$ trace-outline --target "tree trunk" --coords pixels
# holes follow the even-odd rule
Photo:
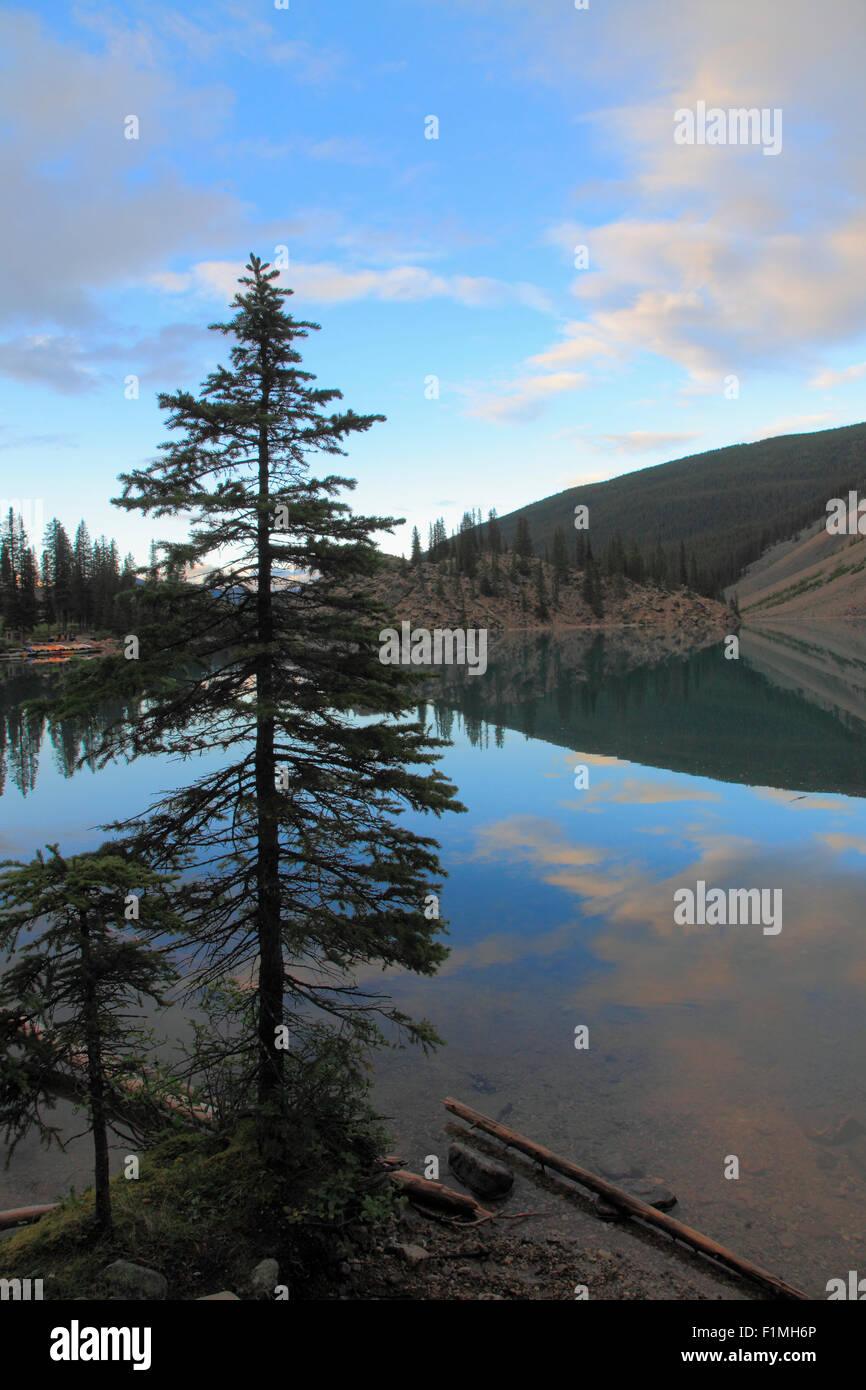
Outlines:
[[[97,992],[90,947],[86,915],[82,911],[80,919],[82,940],[81,953],[84,988],[84,1020],[87,1060],[88,1086],[94,1147],[95,1206],[97,1224],[103,1233],[110,1232],[112,1225],[109,1184],[109,1160],[104,1081]]]
[[[282,1089],[284,1053],[276,1048],[276,1028],[283,1023],[283,967],[279,888],[279,835],[275,751],[275,720],[269,712],[274,698],[273,616],[272,612],[269,495],[269,453],[267,425],[263,420],[259,427],[258,463],[259,473],[257,540],[258,581],[257,604],[258,642],[269,647],[257,657],[256,699],[266,710],[256,716],[255,778],[257,813],[257,928],[259,951],[259,1008],[258,1027],[259,1049],[258,1100],[264,1104]],[[269,410],[269,386],[263,361],[262,413]],[[263,360],[267,342],[262,349]]]

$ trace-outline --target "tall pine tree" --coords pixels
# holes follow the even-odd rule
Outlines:
[[[310,477],[310,456],[343,454],[345,441],[383,417],[328,409],[341,393],[316,387],[295,345],[319,325],[292,319],[283,304],[290,291],[273,286],[277,274],[252,255],[230,321],[212,327],[233,340],[230,366],[219,366],[195,396],[184,390],[158,398],[178,439],[161,445],[162,459],[123,477],[122,507],[158,517],[188,514],[193,524],[187,543],[161,543],[166,575],[219,558],[199,585],[169,579],[125,593],[128,632],[140,638],[137,661],[118,655],[72,669],[57,714],[84,714],[112,692],[148,698],[104,737],[99,756],[223,751],[221,764],[119,828],[150,863],[187,869],[189,939],[202,983],[242,970],[252,974],[257,998],[258,1097],[264,1105],[280,1095],[284,1065],[279,1039],[288,1018],[317,1007],[353,1023],[360,1035],[377,1037],[377,1013],[425,1045],[436,1038],[429,1023],[406,1018],[384,996],[363,991],[351,972],[371,961],[431,975],[448,953],[439,940],[436,841],[410,831],[399,813],[461,810],[453,787],[435,766],[443,742],[403,716],[418,699],[407,672],[379,660],[379,633],[390,621],[376,601],[359,596],[357,580],[383,564],[371,533],[392,528],[394,520],[356,516],[337,495],[355,484],[342,476]],[[274,584],[274,567],[307,573],[308,581],[288,589]]]

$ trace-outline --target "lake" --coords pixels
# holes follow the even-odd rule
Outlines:
[[[784,628],[742,632],[740,660],[726,660],[722,644],[689,653],[650,635],[512,634],[491,643],[485,676],[453,671],[431,684],[424,718],[453,742],[442,763],[468,813],[438,822],[418,817],[418,829],[439,839],[447,875],[441,905],[452,953],[436,977],[424,980],[391,970],[366,975],[411,1015],[430,1018],[448,1045],[427,1058],[413,1048],[378,1054],[374,1098],[388,1118],[395,1149],[420,1173],[428,1155],[438,1155],[447,1181],[444,1096],[453,1096],[594,1171],[640,1171],[660,1178],[680,1199],[674,1215],[821,1298],[828,1279],[858,1268],[866,1227],[866,1106],[863,1099],[866,852],[866,642],[857,630]],[[2,857],[27,857],[49,840],[69,851],[95,847],[105,838],[97,824],[138,811],[160,791],[191,779],[191,766],[154,760],[67,775],[75,743],[22,725],[17,704],[43,680],[32,668],[5,681]],[[88,1143],[78,1140],[69,1157],[42,1153],[28,1140],[0,1180],[0,1207],[52,1198],[71,1183],[88,1183]],[[709,889],[764,889],[781,892],[781,924],[678,925],[673,895],[700,882]]]

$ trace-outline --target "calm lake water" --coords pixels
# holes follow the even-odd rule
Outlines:
[[[365,980],[384,988],[407,1013],[431,1019],[448,1045],[427,1059],[416,1050],[390,1051],[377,1057],[375,1099],[388,1118],[395,1148],[417,1172],[434,1153],[445,1167],[444,1096],[451,1095],[594,1170],[653,1174],[678,1193],[678,1217],[821,1298],[828,1279],[866,1268],[866,1105],[863,1092],[866,851],[866,640],[855,630],[781,629],[742,633],[740,660],[726,660],[721,645],[687,655],[651,639],[512,636],[493,646],[484,677],[454,673],[432,686],[425,718],[454,741],[442,764],[469,811],[438,822],[419,817],[419,829],[438,838],[448,875],[441,905],[452,956],[432,980],[374,970]],[[6,683],[5,785],[0,806],[1,857],[25,857],[50,840],[72,851],[100,844],[99,823],[139,810],[158,792],[191,779],[191,765],[146,762],[65,776],[63,744],[21,727],[16,703],[39,678],[24,671]],[[760,925],[680,926],[674,922],[674,893],[701,880],[709,887],[782,889],[782,930],[768,935]],[[87,1184],[88,1147],[79,1140],[68,1158],[41,1153],[29,1140],[0,1181],[0,1206],[51,1198],[70,1183]],[[589,1048],[575,1048],[575,1028],[589,1029]],[[731,1155],[739,1160],[739,1179],[724,1177]],[[577,767],[586,768],[588,785],[575,788]]]

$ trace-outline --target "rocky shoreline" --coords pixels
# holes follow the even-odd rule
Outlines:
[[[532,1218],[523,1223],[488,1222],[478,1227],[444,1225],[407,1207],[385,1238],[374,1241],[361,1257],[345,1262],[331,1298],[342,1301],[427,1300],[470,1301],[557,1301],[581,1299],[616,1301],[764,1299],[760,1289],[750,1290],[670,1244],[665,1252],[649,1247],[621,1228],[605,1227],[595,1218],[595,1232],[565,1233],[557,1229],[556,1217]]]

